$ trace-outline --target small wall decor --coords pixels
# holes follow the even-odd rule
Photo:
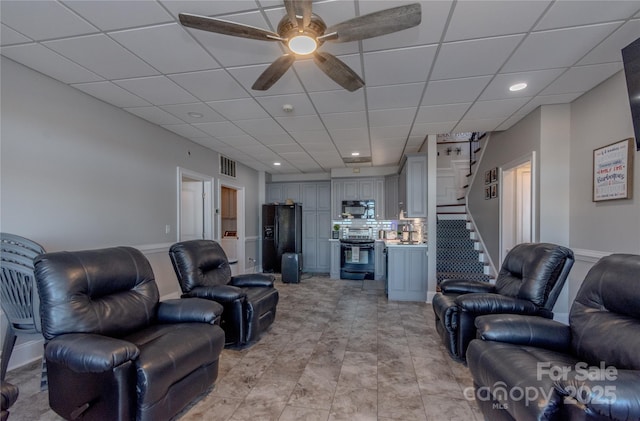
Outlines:
[[[493,167],[495,168],[490,169],[485,172],[485,200],[494,198],[498,197],[497,191],[498,185],[498,167]]]
[[[490,170],[491,176],[491,183],[493,183],[497,182],[497,178],[498,168],[496,167]]]
[[[485,200],[491,199],[491,186],[487,186],[489,187],[485,187]]]
[[[491,192],[490,193],[491,198],[496,198],[497,196],[497,184],[492,184],[490,187]]]
[[[487,185],[491,183],[491,174],[492,170],[487,170],[485,173],[485,185]]]
[[[633,139],[629,138],[608,145],[600,148],[594,149],[593,154],[593,184],[592,199],[594,202],[620,199],[628,199],[632,198],[633,186]]]

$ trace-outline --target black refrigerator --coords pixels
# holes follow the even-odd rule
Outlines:
[[[280,273],[282,257],[283,253],[295,253],[299,254],[299,264],[301,267],[302,247],[302,205],[297,203],[292,205],[286,205],[264,204],[262,208],[262,264],[263,272],[271,272]]]

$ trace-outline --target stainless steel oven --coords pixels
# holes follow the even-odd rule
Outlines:
[[[374,280],[374,270],[375,266],[374,261],[375,256],[374,249],[374,240],[368,239],[340,239],[341,247],[341,254],[340,279],[353,279],[358,280],[369,279]]]

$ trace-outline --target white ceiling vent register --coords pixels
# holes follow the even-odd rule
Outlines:
[[[236,178],[236,161],[222,155],[220,155],[220,174],[229,176],[230,177]]]

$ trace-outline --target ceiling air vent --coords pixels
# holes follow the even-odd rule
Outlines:
[[[353,164],[370,163],[371,161],[371,157],[369,156],[353,156],[351,157],[343,157],[342,159],[345,164]]]
[[[236,178],[236,161],[230,159],[222,155],[220,155],[220,174],[229,176],[230,177]]]

